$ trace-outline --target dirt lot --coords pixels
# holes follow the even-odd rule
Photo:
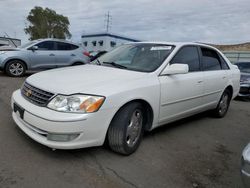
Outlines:
[[[17,128],[11,117],[10,98],[13,91],[20,87],[25,78],[9,78],[0,72],[0,187],[54,187],[116,187],[139,187],[198,188],[235,188],[242,187],[240,176],[240,162],[241,152],[243,148],[250,140],[250,113],[249,102],[233,101],[227,116],[223,119],[216,119],[211,117],[207,112],[157,129],[152,132],[145,135],[142,143],[138,151],[133,155],[126,157],[116,154],[103,147],[90,148],[71,151],[52,150],[35,142],[29,138]]]

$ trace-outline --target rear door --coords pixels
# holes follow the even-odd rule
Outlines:
[[[34,45],[38,47],[38,49],[36,50],[28,50],[29,57],[31,62],[31,68],[34,69],[45,69],[54,68],[56,67],[55,50],[55,43],[52,41],[44,41]]]
[[[76,49],[80,48],[76,45],[70,44],[71,43],[60,42],[56,42],[57,51],[56,52],[56,62],[58,67],[60,67],[72,65],[73,62],[74,64],[75,59],[78,58],[78,53]]]
[[[204,47],[200,47],[201,59],[202,65],[202,69],[204,73],[204,96],[202,102],[203,100],[204,105],[212,106],[217,105],[218,102],[225,87],[227,83],[228,78],[228,74],[227,73],[228,67],[225,62],[223,64],[223,60],[217,52],[213,49]]]
[[[183,46],[177,53],[171,61],[170,64],[187,64],[189,67],[189,72],[186,74],[164,75],[160,76],[159,79],[161,86],[161,102],[159,120],[160,124],[166,123],[170,121],[184,117],[197,111],[201,108],[202,103],[201,99],[203,94],[203,73],[200,68],[200,60],[197,46]]]

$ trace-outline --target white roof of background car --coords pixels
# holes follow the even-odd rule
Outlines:
[[[201,46],[208,47],[216,49],[218,49],[210,45],[204,43],[196,42],[175,42],[159,41],[144,41],[142,42],[131,42],[126,44],[130,44],[134,43],[149,44],[158,44],[171,45],[179,47],[186,45],[197,45]]]

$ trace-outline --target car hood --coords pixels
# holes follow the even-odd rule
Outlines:
[[[132,71],[110,67],[94,65],[80,65],[82,66],[77,66],[65,68],[55,69],[38,73],[28,77],[26,81],[30,84],[40,89],[54,93],[66,94],[67,95],[71,94],[80,93],[99,95],[107,95],[112,92],[117,92],[128,84],[137,79],[144,77],[147,73]]]
[[[8,47],[2,46],[4,47],[0,47],[0,51],[20,51],[20,49],[18,48]]]

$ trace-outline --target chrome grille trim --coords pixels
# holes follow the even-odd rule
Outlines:
[[[40,89],[29,84],[30,83],[25,82],[22,87],[21,90],[22,96],[26,99],[34,104],[38,105],[39,106],[46,106],[49,101],[54,95],[54,94]],[[26,93],[29,92],[30,92],[30,95]]]

